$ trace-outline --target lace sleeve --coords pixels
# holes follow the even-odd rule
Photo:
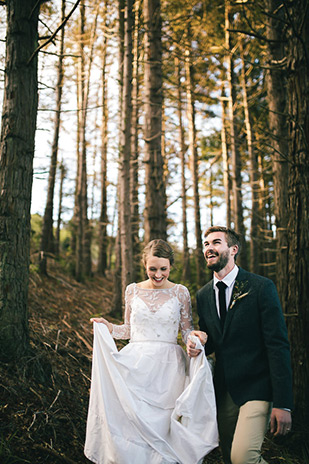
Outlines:
[[[192,316],[192,310],[191,299],[190,294],[187,288],[181,285],[179,293],[179,300],[181,304],[180,317],[180,326],[182,338],[185,344],[187,342],[187,338],[191,331],[194,330]]]
[[[130,329],[131,304],[131,302],[133,294],[133,290],[131,285],[130,285],[126,288],[125,295],[125,305],[124,324],[120,325],[112,324],[112,330],[111,334],[113,338],[118,339],[129,339],[131,330]]]

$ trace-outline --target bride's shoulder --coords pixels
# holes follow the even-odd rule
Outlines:
[[[129,295],[133,293],[136,286],[136,283],[130,283],[132,284],[128,284],[126,288],[126,294]]]
[[[176,284],[175,286],[177,289],[178,294],[183,296],[184,297],[190,298],[190,293],[187,287],[182,284]]]

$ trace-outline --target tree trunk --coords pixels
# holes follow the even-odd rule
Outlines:
[[[276,281],[280,299],[285,312],[287,297],[287,289],[284,283],[286,279],[288,262],[287,261],[288,233],[287,234],[288,216],[288,191],[287,187],[289,174],[288,151],[288,142],[287,138],[288,128],[286,116],[287,95],[286,82],[286,68],[282,66],[285,56],[284,43],[282,39],[285,26],[284,21],[284,8],[281,8],[282,0],[266,0],[268,14],[267,19],[268,57],[268,70],[266,76],[268,104],[269,108],[269,125],[272,136],[272,157],[274,192],[274,201],[276,224],[277,252],[276,263]]]
[[[84,276],[90,276],[92,272],[91,247],[91,237],[92,233],[88,217],[88,191],[87,168],[87,142],[86,137],[87,115],[87,110],[89,98],[91,69],[92,69],[94,46],[99,8],[99,4],[96,5],[96,9],[95,16],[89,41],[90,52],[89,53],[88,68],[86,67],[85,42],[85,5],[83,0],[81,1],[80,33],[80,57],[79,61],[80,67],[81,89],[80,87],[81,100],[80,134],[79,138],[80,142],[79,165],[78,174],[79,172],[79,178],[77,190],[78,212],[78,223],[76,269],[76,276],[77,280],[83,280]]]
[[[79,224],[79,210],[78,189],[80,174],[80,137],[81,115],[82,96],[81,93],[81,77],[80,60],[78,59],[76,66],[76,105],[77,109],[76,114],[76,177],[75,181],[74,202],[74,207],[73,214],[72,218],[70,222],[71,228],[71,247],[72,253],[75,257],[75,268],[74,272],[77,272],[80,265],[77,262],[79,254],[78,253],[79,241],[77,236],[78,232]]]
[[[295,411],[295,417],[301,420],[304,425],[308,424],[309,414],[309,400],[308,396],[309,384],[309,343],[308,339],[309,327],[309,231],[308,227],[309,209],[309,94],[309,62],[308,58],[309,42],[309,17],[308,0],[298,0],[288,5],[287,18],[289,24],[287,35],[288,104],[289,126],[289,151],[290,171],[288,189],[288,247],[287,251],[288,267],[284,282],[286,286],[287,301],[285,307],[285,311],[291,344],[294,381]]]
[[[117,234],[115,242],[115,269],[113,277],[114,291],[111,314],[117,316],[122,315],[123,302],[122,297],[123,296],[122,289],[122,282],[121,277],[122,273],[121,269],[122,265],[121,260],[121,250],[120,227],[121,220],[120,215],[119,199],[120,195],[120,173],[118,169],[117,194],[116,202],[118,206],[118,223]],[[124,47],[125,25],[124,17],[125,5],[125,0],[118,0],[118,58],[119,68],[118,72],[119,90],[119,120],[120,126],[122,119],[123,84],[124,60]]]
[[[63,186],[66,173],[66,169],[63,163],[63,161],[61,161],[60,166],[60,183],[59,194],[58,215],[57,223],[56,236],[55,251],[58,256],[59,256],[60,250],[60,232],[61,228],[62,212],[63,191]]]
[[[199,181],[199,169],[197,145],[196,137],[195,116],[194,84],[193,69],[191,62],[190,50],[186,49],[186,59],[185,64],[186,70],[187,112],[189,135],[189,143],[191,159],[190,161],[193,183],[194,212],[195,232],[195,256],[197,280],[197,284],[200,288],[205,282],[205,271],[204,273],[205,264],[203,256],[203,251],[200,212]]]
[[[231,40],[229,31],[230,27],[230,19],[232,15],[230,8],[230,1],[226,0],[225,15],[225,31],[227,55],[227,74],[229,89],[229,109],[230,131],[230,135],[232,170],[233,209],[233,221],[236,232],[240,233],[242,237],[242,251],[238,259],[239,263],[242,267],[247,268],[247,258],[245,232],[243,215],[242,192],[241,165],[241,157],[237,146],[237,142],[234,112],[235,100],[234,67],[234,63]]]
[[[125,32],[124,55],[123,86],[123,92],[120,143],[120,202],[119,206],[120,210],[120,226],[121,248],[122,278],[122,286],[123,294],[128,284],[132,282],[133,278],[133,265],[132,242],[131,219],[130,190],[130,172],[131,150],[131,140],[132,94],[132,82],[133,60],[132,49],[133,15],[133,0],[127,0],[125,10]]]
[[[78,281],[82,281],[84,278],[84,240],[86,224],[84,222],[85,215],[83,209],[85,206],[83,199],[84,189],[85,166],[86,161],[84,158],[86,154],[85,150],[83,150],[85,139],[84,128],[85,130],[83,104],[84,106],[85,82],[85,65],[84,46],[85,12],[85,8],[84,1],[82,0],[80,5],[80,42],[79,46],[80,50],[80,55],[78,61],[78,70],[77,74],[78,80],[77,84],[78,90],[77,89],[79,107],[78,105],[78,147],[77,145],[78,153],[77,186],[76,199],[76,221],[77,225],[76,232],[76,261],[75,276]]]
[[[145,120],[144,129],[145,151],[145,173],[146,195],[144,217],[144,221],[145,235],[144,239],[146,243],[155,238],[159,238],[166,239],[166,196],[163,172],[163,161],[161,149],[162,109],[162,60],[161,27],[160,0],[144,0],[145,46],[145,69],[144,73],[145,93]]]
[[[97,270],[98,274],[104,276],[107,268],[107,248],[108,244],[107,233],[107,224],[108,220],[107,215],[107,152],[108,130],[108,111],[106,68],[107,50],[107,35],[105,32],[105,28],[107,25],[107,14],[108,2],[106,1],[103,7],[103,20],[104,24],[103,37],[102,62],[102,112],[101,135],[101,199],[99,225],[99,238],[98,236],[99,248],[98,263]]]
[[[84,92],[83,95],[82,118],[81,144],[82,160],[82,218],[84,226],[83,245],[83,269],[85,276],[92,276],[92,265],[91,248],[92,234],[91,225],[88,216],[88,187],[87,164],[87,141],[86,137],[87,127],[87,112],[89,100],[90,82],[94,53],[94,46],[97,33],[97,23],[100,5],[97,1],[94,20],[92,26],[89,43],[90,50],[89,55],[87,70],[83,87]],[[83,50],[83,56],[84,72],[86,71],[86,67],[84,49]],[[84,39],[83,34],[81,38],[82,42]]]
[[[186,156],[185,133],[183,125],[182,114],[182,96],[181,85],[180,66],[179,59],[175,57],[175,64],[177,84],[177,109],[179,125],[179,143],[180,147],[181,169],[181,181],[182,203],[182,224],[183,246],[183,261],[182,280],[185,282],[189,282],[191,277],[190,262],[190,258],[188,242],[187,215],[187,200],[186,177]]]
[[[227,122],[226,121],[226,107],[225,103],[227,99],[225,93],[224,87],[222,84],[221,95],[222,121],[221,132],[222,159],[223,163],[223,181],[225,198],[226,212],[226,227],[231,227],[231,196],[229,164],[228,147],[227,141],[226,126]]]
[[[61,116],[62,93],[64,73],[63,65],[64,49],[64,35],[65,27],[61,28],[60,41],[60,45],[58,67],[58,74],[56,90],[56,109],[54,125],[54,132],[48,182],[47,197],[43,221],[41,243],[41,252],[40,269],[42,273],[47,273],[47,266],[45,252],[55,253],[55,247],[53,229],[54,192],[55,186],[58,153],[59,135]],[[61,22],[63,22],[65,17],[65,0],[62,0],[61,9]]]
[[[131,155],[130,178],[130,190],[131,212],[132,241],[134,262],[133,265],[133,280],[136,281],[140,279],[141,270],[140,257],[139,224],[140,226],[139,211],[138,189],[139,181],[139,145],[138,141],[139,127],[139,112],[140,104],[138,100],[139,94],[139,62],[140,22],[140,0],[135,0],[134,9],[135,18],[133,46],[133,69],[132,92],[132,113],[131,136]]]
[[[30,214],[35,130],[38,100],[37,87],[37,54],[29,60],[38,45],[38,19],[39,9],[37,0],[8,0],[6,4],[7,10],[7,27],[4,94],[2,116],[0,163],[0,315],[0,356],[2,360],[11,359],[18,359],[25,354],[29,342],[27,305],[28,295],[30,240]]]
[[[250,171],[251,205],[251,219],[250,242],[250,268],[251,272],[258,273],[259,267],[259,249],[260,245],[259,238],[259,203],[258,180],[258,171],[256,155],[255,155],[253,143],[253,134],[249,111],[246,77],[245,57],[244,56],[243,41],[242,36],[239,40],[239,45],[242,64],[241,69],[241,83],[243,95],[243,101],[247,142]]]
[[[266,214],[267,208],[267,200],[269,196],[269,190],[265,180],[264,171],[265,173],[264,159],[262,153],[258,153],[258,169],[261,174],[259,178],[259,210],[260,236],[259,259],[258,258],[259,264],[258,274],[263,276],[268,277],[267,263],[269,262],[268,257],[267,248],[269,247],[268,240],[268,235],[269,233]]]

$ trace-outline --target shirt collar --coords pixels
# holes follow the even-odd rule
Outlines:
[[[222,279],[222,283],[223,282],[229,287],[233,285],[237,276],[239,269],[237,265],[235,263],[235,265],[231,271]],[[219,280],[218,278],[214,276],[213,279],[214,289],[216,285],[216,284]]]

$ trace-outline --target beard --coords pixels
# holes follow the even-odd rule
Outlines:
[[[227,250],[223,252],[221,253],[223,254],[219,255],[219,259],[216,263],[210,264],[207,263],[207,265],[208,269],[213,270],[211,271],[217,272],[221,271],[227,264],[229,260],[229,250]]]

